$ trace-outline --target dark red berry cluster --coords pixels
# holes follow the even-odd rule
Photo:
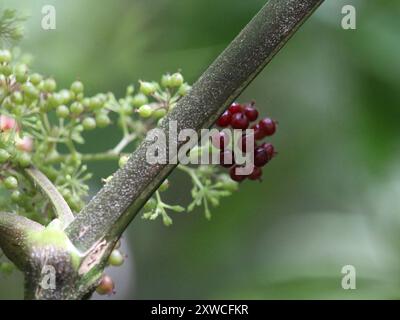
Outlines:
[[[229,143],[227,135],[222,131],[218,136],[213,136],[212,140],[213,144],[221,149],[220,158],[221,167],[230,168],[230,177],[235,181],[240,182],[247,178],[251,180],[260,180],[262,175],[262,169],[276,154],[274,146],[270,143],[265,143],[259,144],[256,142],[273,135],[276,132],[277,122],[269,118],[264,118],[252,125],[258,118],[259,114],[254,102],[244,105],[234,102],[220,117],[216,123],[219,127],[245,130],[250,127],[253,131],[254,139],[249,139],[248,134],[243,134],[241,142],[239,146],[243,152],[249,152],[249,148],[253,148],[254,152],[254,162],[253,171],[248,176],[244,175],[238,175],[236,172],[237,165],[235,163],[233,151],[225,148]],[[248,146],[249,140],[254,140],[254,146]]]

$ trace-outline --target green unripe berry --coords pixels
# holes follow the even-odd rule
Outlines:
[[[17,64],[14,68],[14,72],[17,82],[22,83],[26,81],[28,77],[27,72],[28,72],[28,68],[26,64]]]
[[[63,104],[67,104],[71,101],[74,96],[74,93],[66,89],[64,89],[59,92],[59,93],[62,98],[62,102]]]
[[[109,265],[114,266],[121,266],[124,262],[124,257],[119,250],[114,249],[111,253],[108,259],[108,261]]]
[[[153,113],[152,115],[154,118],[159,119],[165,116],[167,112],[165,108],[159,108],[161,109],[156,109]]]
[[[100,113],[96,115],[96,125],[101,128],[107,127],[111,122],[111,121],[107,114],[105,113]]]
[[[27,97],[32,100],[34,100],[38,98],[39,96],[39,91],[33,84],[29,83],[26,83],[22,85],[22,89]]]
[[[138,108],[148,103],[148,98],[142,93],[137,93],[132,99],[132,103],[134,107]]]
[[[12,176],[8,176],[4,181],[4,185],[7,189],[12,190],[14,190],[18,188],[18,182],[16,178]]]
[[[80,115],[84,110],[84,106],[79,102],[75,102],[73,103],[72,103],[70,107],[70,111],[75,115]]]
[[[55,80],[51,78],[47,78],[49,79],[44,80],[43,85],[43,90],[46,92],[52,92],[56,90],[57,84]]]
[[[10,155],[6,150],[2,149],[0,149],[0,164],[2,164],[9,160],[10,156]]]
[[[31,75],[29,80],[30,80],[31,83],[36,86],[40,83],[43,79],[42,75],[38,74],[39,73],[35,73]]]
[[[118,163],[120,168],[124,167],[128,161],[129,157],[125,155],[125,156],[120,157],[119,161]]]
[[[84,90],[84,86],[82,82],[80,81],[76,81],[71,84],[71,88],[70,88],[72,92],[74,92],[76,94],[82,93]]]
[[[10,51],[8,50],[0,50],[0,63],[9,63],[12,59],[12,55]]]
[[[175,73],[171,75],[170,83],[171,87],[180,87],[183,83],[184,79],[181,73]]]
[[[12,192],[11,196],[11,200],[16,203],[20,201],[22,197],[21,193],[19,192],[21,191],[16,190]]]
[[[161,81],[161,85],[164,87],[170,87],[171,85],[171,76],[170,74],[166,74],[162,76]]]
[[[161,192],[162,192],[166,191],[169,187],[169,182],[167,178],[166,180],[164,180],[162,184],[160,186],[158,190]]]
[[[89,108],[92,110],[98,110],[102,108],[104,104],[104,102],[101,98],[97,97],[92,97],[89,102]]]
[[[57,107],[56,114],[59,118],[63,118],[63,119],[68,117],[70,112],[67,106],[63,105],[61,105]]]
[[[191,86],[186,83],[183,83],[180,87],[178,91],[178,94],[182,96],[184,96],[191,90]]]
[[[141,92],[146,95],[150,95],[156,92],[157,88],[156,84],[149,82],[140,82],[140,92]]]
[[[153,110],[150,105],[144,104],[146,105],[142,105],[138,110],[140,116],[144,118],[147,118],[151,116],[153,112]]]
[[[7,77],[11,75],[12,73],[12,67],[9,65],[0,65],[0,74],[1,74]]]
[[[23,103],[24,100],[23,97],[22,93],[19,91],[15,91],[11,96],[12,103],[13,101],[14,103],[19,105]]]
[[[27,152],[23,152],[23,153],[18,154],[16,158],[18,163],[21,167],[28,167],[31,163],[31,157]]]
[[[50,107],[52,109],[57,108],[58,106],[63,104],[63,98],[60,93],[55,93],[53,94],[48,96],[48,107]]]
[[[96,121],[95,119],[91,117],[88,117],[84,119],[82,123],[84,130],[92,130],[96,128]]]

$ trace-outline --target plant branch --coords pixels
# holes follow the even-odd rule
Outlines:
[[[54,208],[57,216],[61,222],[64,227],[68,226],[74,219],[73,213],[67,203],[57,189],[49,179],[40,171],[36,167],[26,168],[25,171],[27,174],[39,188],[43,191],[50,201]]]
[[[324,0],[270,0],[206,71],[194,85],[190,93],[179,101],[177,105],[169,114],[161,126],[168,140],[170,135],[168,124],[171,120],[177,122],[178,131],[189,128],[197,131],[212,126],[218,117],[229,105],[247,86],[276,54],[301,25]],[[144,141],[131,156],[127,164],[115,173],[112,180],[107,183],[77,216],[66,231],[73,244],[82,251],[87,251],[101,240],[110,241],[115,241],[121,234],[147,200],[174,168],[177,164],[160,164],[152,165],[146,162],[146,149],[154,142]],[[182,142],[177,144],[178,150],[182,146]],[[167,149],[167,154],[172,150]]]

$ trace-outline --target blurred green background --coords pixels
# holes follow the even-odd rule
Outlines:
[[[115,271],[117,294],[114,298],[133,299],[172,298],[253,298],[257,299],[296,298],[306,299],[341,298],[400,298],[400,20],[400,1],[385,1],[327,0],[243,94],[239,101],[256,100],[261,111],[279,120],[279,132],[273,140],[280,154],[268,167],[262,183],[243,183],[238,192],[213,211],[213,218],[209,223],[200,212],[175,215],[173,227],[165,228],[160,221],[149,222],[136,218],[123,237],[130,262]],[[140,79],[149,80],[158,79],[162,73],[181,69],[189,82],[193,82],[262,6],[266,1],[218,0],[119,0],[109,1],[1,0],[1,7],[18,9],[31,16],[26,24],[27,34],[20,47],[35,57],[33,67],[42,73],[54,76],[61,86],[68,86],[76,77],[84,81],[88,94],[107,91],[122,95],[127,85]],[[22,275],[15,273],[8,277],[0,276],[0,298],[22,298]],[[102,150],[119,140],[119,131],[103,130],[89,137],[87,151]],[[174,203],[187,203],[189,185],[185,177],[177,172],[173,174],[169,200]],[[47,31],[41,29],[41,7],[47,4],[53,4],[57,11],[57,30]],[[357,30],[341,29],[341,9],[344,4],[353,4],[357,10]],[[357,269],[357,290],[342,290],[342,266],[351,264]],[[100,177],[106,177],[116,169],[116,163],[92,164],[90,168],[96,173],[92,187],[94,193],[100,186]]]

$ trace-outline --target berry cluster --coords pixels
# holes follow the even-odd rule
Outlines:
[[[220,116],[216,123],[220,128],[228,128],[244,130],[251,128],[253,137],[249,137],[249,134],[243,133],[241,140],[238,147],[244,152],[249,152],[251,147],[254,152],[254,159],[253,170],[248,176],[237,174],[236,170],[238,166],[235,162],[235,156],[233,151],[226,148],[229,143],[229,138],[224,132],[220,132],[218,136],[213,136],[212,143],[221,149],[220,154],[220,162],[222,167],[230,168],[230,176],[232,180],[240,182],[247,178],[251,180],[260,180],[262,175],[262,169],[276,154],[274,146],[270,143],[265,143],[259,144],[256,142],[273,135],[276,132],[277,122],[267,117],[254,124],[250,127],[251,123],[257,121],[259,114],[254,102],[243,105],[235,102]],[[249,146],[249,141],[254,141],[254,145]]]

